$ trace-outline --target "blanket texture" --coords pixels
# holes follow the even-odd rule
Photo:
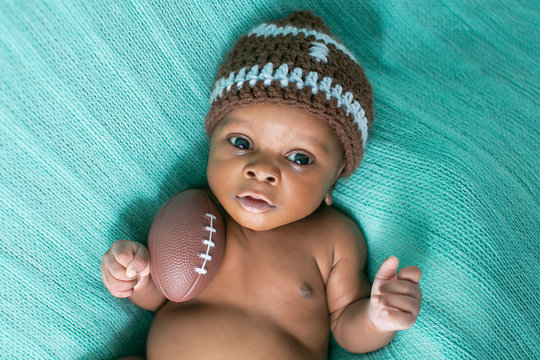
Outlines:
[[[263,21],[283,17],[294,10],[309,9],[321,17],[363,65],[374,89],[376,115],[363,164],[350,178],[340,180],[335,190],[336,205],[356,220],[368,239],[370,279],[383,260],[394,253],[404,266],[414,264],[422,268],[423,307],[415,327],[399,333],[392,343],[379,351],[363,355],[351,355],[332,342],[329,359],[540,359],[540,207],[539,188],[540,10],[537,0],[464,0],[226,1],[202,0],[34,1],[4,0],[0,2],[0,270],[0,359],[106,359],[144,353],[146,335],[154,314],[111,296],[100,282],[100,258],[117,237],[145,242],[151,221],[164,201],[183,189],[204,185],[208,143],[202,125],[215,71],[238,36]]]

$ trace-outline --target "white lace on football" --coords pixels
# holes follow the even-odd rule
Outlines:
[[[195,268],[195,271],[200,274],[203,275],[207,274],[207,270],[205,268],[207,262],[211,261],[213,256],[209,255],[211,248],[215,247],[215,243],[212,240],[212,235],[217,231],[213,226],[213,222],[216,218],[216,216],[210,213],[207,213],[204,215],[210,219],[210,225],[205,227],[206,231],[208,231],[209,235],[208,239],[203,240],[203,244],[207,247],[206,249],[206,253],[202,253],[198,256],[205,260],[200,268]]]

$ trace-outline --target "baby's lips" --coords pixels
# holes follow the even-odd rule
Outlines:
[[[255,191],[245,191],[238,195],[239,198],[252,198],[250,199],[266,202],[268,205],[273,207],[274,205],[273,201],[270,200],[268,196],[261,192]]]

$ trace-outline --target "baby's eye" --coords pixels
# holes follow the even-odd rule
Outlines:
[[[296,153],[292,153],[286,158],[291,161],[299,165],[309,165],[312,163],[312,159],[307,155],[302,153],[294,152]]]
[[[231,137],[229,140],[232,145],[238,148],[243,149],[247,149],[247,150],[251,149],[251,146],[250,141],[242,137],[238,137],[234,136],[236,137]]]

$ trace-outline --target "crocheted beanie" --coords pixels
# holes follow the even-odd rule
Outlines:
[[[205,122],[207,134],[211,135],[216,125],[228,113],[244,105],[263,103],[277,103],[299,107],[328,122],[335,131],[344,148],[346,165],[342,175],[347,176],[351,174],[360,162],[366,145],[368,130],[373,119],[373,104],[371,87],[363,70],[349,50],[342,44],[336,40],[320,18],[309,11],[301,11],[292,14],[284,19],[268,23],[263,23],[240,38],[218,71],[213,91],[210,98],[211,103]]]

